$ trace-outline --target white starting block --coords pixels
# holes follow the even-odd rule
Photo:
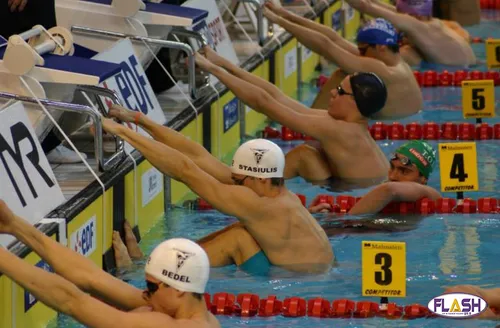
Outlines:
[[[138,0],[56,0],[56,13],[58,23],[69,29],[73,32],[76,43],[98,53],[102,52],[112,47],[118,38],[128,38],[133,41],[134,51],[145,69],[152,60],[153,56],[144,44],[145,42],[155,52],[164,47],[184,51],[188,56],[188,79],[190,96],[196,99],[197,93],[195,79],[194,49],[187,44],[181,42],[165,41],[169,34],[186,36],[200,46],[208,44],[206,39],[202,34],[188,30],[191,26],[196,25],[205,19],[208,15],[208,11],[159,3],[145,2]]]
[[[118,96],[111,91],[98,87],[103,82],[121,72],[122,68],[117,64],[73,56],[74,48],[72,35],[68,30],[62,27],[55,27],[47,31],[41,25],[18,35],[13,35],[7,40],[0,38],[0,42],[8,45],[0,48],[0,105],[16,100],[23,102],[25,110],[39,140],[43,139],[53,127],[53,123],[38,104],[37,98],[48,109],[54,120],[58,120],[64,111],[90,115],[96,127],[95,141],[96,147],[96,157],[100,169],[105,170],[113,165],[111,160],[105,161],[103,157],[101,117],[92,107],[69,103],[73,98],[75,91],[83,91],[92,96],[104,96],[110,99],[112,103],[120,104]],[[112,158],[113,163],[117,158],[124,156],[123,143],[118,139],[117,144],[118,152]]]

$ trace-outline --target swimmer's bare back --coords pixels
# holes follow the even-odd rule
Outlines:
[[[378,74],[383,80],[386,85],[387,91],[387,99],[386,104],[383,109],[372,117],[372,119],[393,119],[406,117],[417,113],[423,108],[423,97],[419,86],[414,76],[413,71],[407,62],[401,57],[399,61],[396,65],[392,66],[387,65],[386,70],[382,72],[378,72]]]
[[[192,318],[188,320],[186,319],[176,320],[178,327],[197,328],[219,328],[220,326],[219,322],[213,314],[207,311],[207,313],[202,314],[193,316]],[[139,313],[154,312],[152,306],[142,306],[140,307],[128,312],[133,313]]]
[[[464,37],[438,19],[432,19],[429,21],[422,21],[412,18],[414,21],[413,27],[405,31],[410,41],[423,55],[425,60],[438,64],[464,66],[465,65],[474,65],[476,62],[476,57],[473,50],[470,45],[469,40]]]
[[[244,222],[245,227],[258,243],[272,264],[291,271],[313,273],[321,273],[330,269],[334,258],[332,248],[324,230],[302,204],[296,195],[284,188],[277,197],[267,198],[262,196],[260,206],[265,206],[265,217],[256,218]],[[255,210],[255,213],[248,213],[252,216],[261,214],[263,208]]]
[[[361,124],[337,120],[325,115],[325,120],[332,119],[332,131],[319,140],[328,162],[332,170],[333,177],[344,179],[381,179],[387,176],[389,164],[384,154],[371,136],[365,124]]]

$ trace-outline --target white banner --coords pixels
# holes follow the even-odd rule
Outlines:
[[[65,199],[36,135],[36,134],[21,102],[16,102],[0,112],[0,196],[14,213],[35,224],[54,209],[63,203]],[[15,238],[0,234],[0,245],[7,246]]]
[[[166,120],[164,113],[149,82],[142,66],[136,56],[130,39],[123,39],[107,50],[94,56],[94,59],[120,64],[122,68],[121,72],[113,77],[105,81],[102,86],[116,92],[122,101],[124,106],[132,110],[140,111],[159,124],[164,124]],[[135,149],[126,142],[125,150],[129,153]],[[140,128],[137,131],[146,136],[150,136],[147,132]],[[106,105],[110,105],[109,100]]]
[[[209,12],[207,18],[192,28],[192,30],[202,33],[207,39],[210,44],[217,52],[221,56],[227,59],[236,65],[239,65],[239,61],[219,10],[215,0],[187,0],[182,6],[205,10]],[[214,84],[218,82],[218,79],[212,75],[210,75],[210,81]]]

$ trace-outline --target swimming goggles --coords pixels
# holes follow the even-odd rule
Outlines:
[[[344,90],[340,84],[337,88],[337,91],[339,96],[346,95],[355,96],[351,93],[349,93]]]
[[[411,160],[408,157],[400,155],[400,157],[398,157],[396,153],[392,153],[389,161],[398,160],[405,166],[411,166],[412,164]]]
[[[163,282],[156,283],[146,280],[146,287],[148,295],[153,295],[159,288],[159,287],[162,283]]]
[[[241,185],[239,186],[243,185],[244,182],[247,177],[248,179],[248,176],[243,177],[245,178],[240,179],[234,178],[236,177],[232,177],[230,178],[234,181],[235,185]]]

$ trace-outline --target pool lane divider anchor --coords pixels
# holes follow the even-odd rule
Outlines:
[[[320,297],[310,299],[306,299],[299,297],[289,297],[281,301],[274,294],[262,299],[257,295],[248,293],[240,294],[236,296],[230,293],[221,292],[211,295],[207,293],[203,294],[208,310],[215,315],[231,315],[243,317],[270,317],[280,315],[287,318],[307,317],[326,318],[337,318],[341,319],[383,317],[389,319],[403,319],[432,318],[437,317],[427,307],[419,304],[412,304],[404,306],[397,305],[396,303],[387,303],[386,307],[381,308],[377,302],[361,301],[356,302],[348,299],[339,299],[331,301]]]

